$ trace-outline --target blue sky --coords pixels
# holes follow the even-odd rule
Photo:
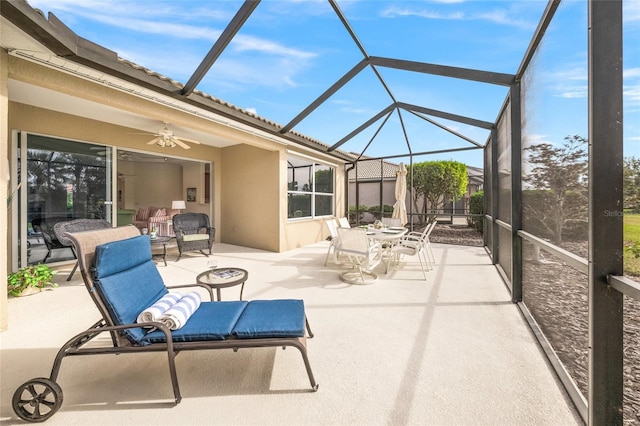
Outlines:
[[[336,16],[328,2],[311,0],[263,0],[197,89],[284,125],[362,59],[362,54]],[[517,70],[547,2],[540,0],[494,1],[443,0],[439,1],[337,1],[368,55],[514,74]],[[181,82],[186,82],[243,1],[140,0],[134,1],[80,0],[28,0],[32,6],[56,15],[77,34],[114,51],[122,57]],[[561,143],[564,136],[578,134],[587,137],[586,0],[563,1],[537,59],[525,100],[529,108],[525,128],[527,142]],[[508,92],[503,87],[383,68],[378,69],[396,100],[491,122],[495,120]],[[294,129],[331,146],[393,101],[370,69],[366,69]],[[640,1],[624,0],[625,24],[625,155],[640,156]],[[402,114],[413,153],[473,146],[409,113]],[[395,113],[367,148],[366,155],[379,156],[406,153],[408,148]],[[475,166],[482,166],[481,150],[427,156],[416,160],[453,159]],[[436,118],[433,119],[484,145],[488,131]],[[341,147],[347,151],[361,152],[379,128],[380,121]]]

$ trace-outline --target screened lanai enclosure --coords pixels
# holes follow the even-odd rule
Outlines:
[[[484,241],[488,252],[510,291],[513,302],[518,304],[584,420],[589,424],[638,424],[640,418],[640,284],[623,275],[623,137],[635,131],[623,127],[623,16],[621,2],[585,2],[582,17],[564,3],[551,1],[548,6],[518,72],[502,81],[487,79],[485,83],[508,85],[508,95],[494,123],[475,122],[469,117],[455,117],[445,113],[431,114],[462,123],[490,129],[487,141],[481,146],[459,134],[471,146],[450,150],[454,160],[456,151],[482,149],[484,157]],[[365,149],[351,167],[358,192],[358,178],[376,186],[379,196],[373,204],[379,205],[384,216],[384,205],[393,204],[393,193],[383,189],[383,181],[391,177],[394,169],[388,162],[405,161],[409,167],[441,152],[411,152],[411,144],[407,138],[407,151],[391,156],[367,159]],[[565,58],[588,57],[581,71],[588,80],[588,97],[575,96],[569,101],[556,99],[553,88],[561,86],[571,87],[574,76],[553,74],[553,59],[563,45],[557,38],[568,37],[582,38],[584,51],[567,50],[562,53]],[[579,120],[567,123],[563,107],[579,111]],[[425,219],[408,201],[412,225]],[[362,218],[360,197],[351,193],[356,218]],[[376,170],[377,179],[367,179],[366,174],[358,173],[358,167]],[[450,71],[446,75],[453,78],[472,79],[478,76]],[[407,201],[413,200],[414,185],[409,172]],[[573,14],[573,26],[569,28],[556,24]],[[549,134],[556,134],[558,139],[546,139]]]
[[[253,114],[244,114],[192,96],[203,83],[217,79],[215,62],[225,60],[235,37],[259,18],[267,22],[259,1],[243,1],[178,93],[171,85],[153,87],[164,95],[213,111],[233,121],[345,161],[345,211],[334,211],[336,179],[332,167],[304,158],[288,160],[287,219],[348,215],[357,225],[365,213],[378,217],[388,216],[396,200],[392,188],[400,162],[408,168],[406,202],[410,228],[425,222],[427,213],[415,207],[415,166],[427,161],[452,160],[465,163],[474,188],[432,215],[469,216],[468,199],[476,190],[483,190],[483,211],[475,217],[483,221],[484,245],[510,293],[512,301],[518,305],[584,421],[591,425],[640,424],[640,283],[624,275],[623,223],[625,212],[623,189],[623,159],[639,152],[626,152],[639,137],[637,91],[637,76],[640,39],[637,2],[583,0],[518,3],[539,5],[539,21],[517,67],[507,73],[500,52],[513,48],[508,32],[486,44],[486,63],[495,65],[492,70],[461,67],[459,57],[450,64],[421,62],[388,55],[375,56],[372,52],[394,50],[394,35],[376,31],[377,43],[366,43],[371,34],[361,34],[340,1],[330,0],[332,26],[303,34],[320,33],[350,47],[351,58],[300,90],[317,89],[303,106],[278,96],[280,117],[267,117],[287,124],[279,125]],[[374,112],[348,125],[338,125],[339,105],[351,96]],[[11,1],[3,4],[3,16],[17,15]],[[437,39],[422,41],[425,51],[438,45]],[[483,106],[484,116],[476,116],[472,107]],[[178,54],[180,49],[163,48],[163,54]],[[470,95],[478,85],[485,88],[481,95]],[[442,92],[443,81],[456,83]],[[367,95],[374,92],[383,95],[375,101]],[[78,61],[87,65],[93,59],[88,57]],[[461,42],[472,35],[460,32]],[[135,80],[124,71],[122,79]],[[295,67],[294,60],[280,66]],[[429,97],[420,91],[429,86]],[[386,13],[405,13],[391,8]]]
[[[494,123],[401,102],[390,92],[392,104],[335,143],[329,150],[339,149],[369,129],[371,134],[348,168],[351,183],[347,188],[350,209],[344,213],[356,224],[390,216],[395,199],[392,185],[399,162],[407,162],[409,226],[422,225],[427,219],[424,212],[414,207],[413,165],[447,151],[453,160],[460,151],[480,150],[483,154],[484,238],[486,248],[512,295],[513,302],[518,304],[585,422],[589,424],[640,423],[640,285],[623,274],[623,165],[625,129],[623,125],[623,14],[621,2],[583,2],[580,14],[564,2],[550,1],[518,71],[510,75],[386,60],[364,56],[371,67],[384,66],[507,87],[507,95]],[[459,138],[464,145],[452,149],[417,151],[402,118],[413,115]],[[366,154],[395,113],[402,130],[396,139],[399,152],[381,157]],[[559,53],[566,58],[585,57],[581,71],[589,87],[575,87],[574,76],[551,72],[559,65],[553,62]],[[481,143],[456,131],[456,123],[488,130],[489,136]],[[446,210],[427,211],[426,215],[471,217],[466,202],[457,213],[453,199]],[[562,37],[572,37],[583,41],[583,51],[563,50]],[[588,90],[588,96],[568,95],[559,101],[554,89],[561,86],[569,90]],[[306,110],[312,111],[345,81],[340,81]],[[579,118],[568,123],[563,107],[576,111]],[[381,84],[387,88],[384,78],[378,74]]]

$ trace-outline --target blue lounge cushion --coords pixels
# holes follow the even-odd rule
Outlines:
[[[213,302],[202,302],[184,326],[172,332],[172,339],[176,342],[189,342],[213,340],[223,340],[233,337],[240,339],[294,337],[303,337],[305,333],[305,315],[303,301],[291,299],[271,300]],[[96,266],[94,271],[96,286],[115,324],[135,324],[140,313],[163,297],[168,291],[151,256],[149,236],[140,236],[96,246]],[[123,332],[134,344],[146,345],[153,343],[162,343],[166,341],[164,333],[158,330],[150,331],[140,328],[132,328]]]
[[[144,263],[152,259],[151,251],[150,238],[148,235],[141,235],[132,238],[105,243],[97,246],[95,252],[95,274],[97,278],[107,276],[117,272],[123,271]]]
[[[177,330],[172,331],[172,338],[174,342],[185,342],[215,340],[224,340],[231,336],[234,326],[238,320],[248,303],[247,301],[224,301],[220,302],[202,302],[198,308],[183,327]],[[141,343],[162,343],[166,341],[165,336],[162,332],[157,330],[148,334],[142,339]]]
[[[152,305],[168,292],[160,275],[157,268],[152,260],[148,236],[141,236],[103,244],[96,247],[95,258],[96,265],[94,271],[96,287],[102,298],[113,320],[116,325],[135,323],[140,312]],[[145,330],[134,328],[124,332],[133,343],[140,342],[145,335]]]
[[[302,300],[286,299],[278,300],[260,300],[250,301],[238,321],[233,330],[233,334],[240,339],[280,337],[303,337],[305,333],[305,319],[304,304]]]

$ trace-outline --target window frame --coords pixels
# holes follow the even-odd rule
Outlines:
[[[335,215],[336,185],[336,176],[337,166],[328,162],[320,160],[316,158],[297,153],[287,152],[287,221],[293,221],[306,220],[320,218],[331,217]],[[309,181],[305,183],[309,189],[305,190],[297,189],[291,189],[291,183],[296,182],[290,174],[290,170],[297,167],[306,168],[310,168]],[[292,196],[301,196],[309,198],[309,215],[304,215],[304,212],[298,209],[303,215],[299,216],[295,216],[295,212],[292,211],[291,204]],[[317,191],[317,172],[323,170],[327,170],[331,171],[331,192],[323,192]],[[329,197],[330,212],[323,214],[317,214],[318,203],[316,201],[318,197]],[[298,162],[303,162],[302,166],[292,166],[292,159]]]

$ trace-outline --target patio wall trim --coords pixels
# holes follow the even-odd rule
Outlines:
[[[495,219],[495,223],[501,227],[509,231],[511,231],[512,228],[510,224],[499,219]]]
[[[607,276],[607,281],[610,286],[621,293],[627,296],[635,299],[640,301],[640,284],[624,276],[612,275]]]
[[[531,243],[540,248],[541,248],[559,258],[559,259],[578,271],[584,274],[588,274],[588,261],[585,259],[546,241],[527,232],[521,230],[517,233],[522,239]]]

